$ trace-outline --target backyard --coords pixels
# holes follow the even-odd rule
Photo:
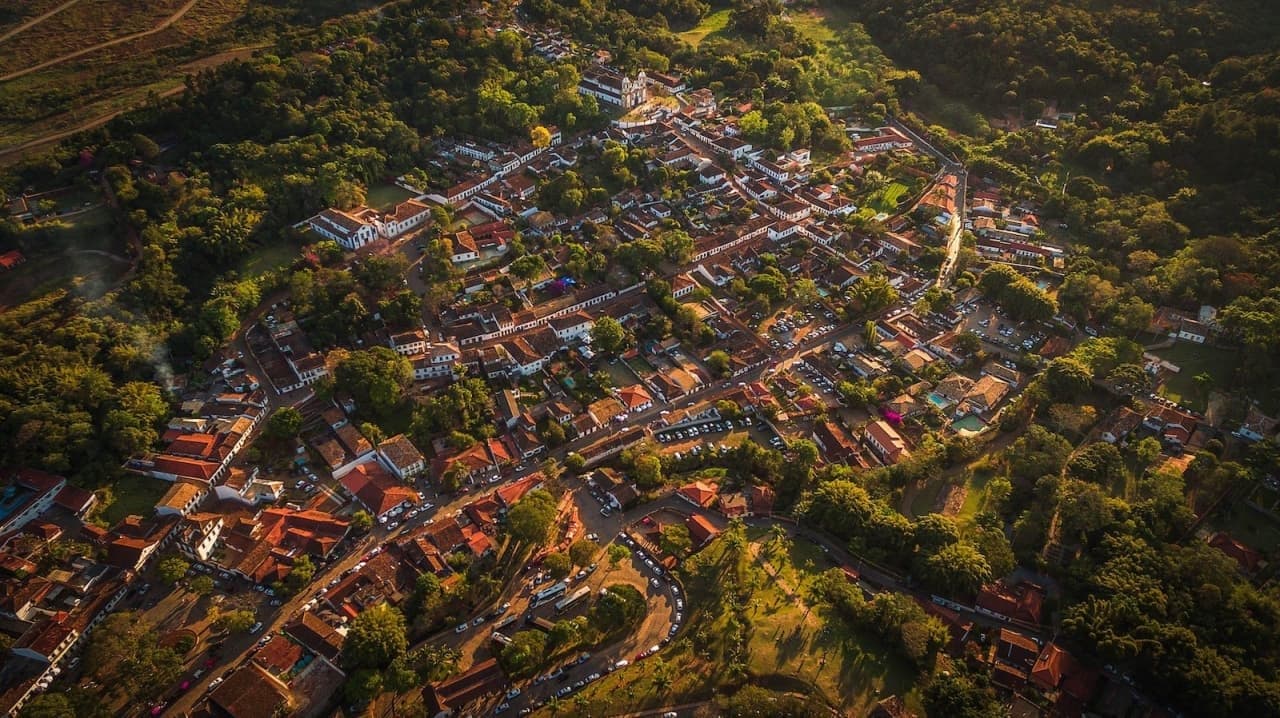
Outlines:
[[[1164,397],[1199,412],[1205,412],[1208,395],[1195,378],[1204,373],[1212,378],[1211,386],[1232,386],[1231,379],[1239,363],[1239,352],[1231,350],[1185,342],[1177,342],[1172,347],[1153,350],[1153,354],[1179,367],[1180,371],[1169,375],[1159,392]]]
[[[155,504],[171,485],[159,479],[131,474],[127,474],[118,479],[102,495],[102,502],[94,517],[107,525],[113,525],[129,515],[149,516],[154,513]]]
[[[366,204],[370,207],[386,211],[392,209],[396,205],[415,196],[415,194],[392,183],[378,183],[370,186],[366,193]]]
[[[752,530],[740,550],[732,539],[720,538],[683,567],[691,615],[679,638],[659,654],[603,678],[583,691],[586,715],[602,715],[619,712],[624,695],[628,710],[651,710],[661,706],[699,701],[750,684],[816,696],[852,715],[864,715],[880,696],[896,693],[915,701],[909,693],[915,672],[877,640],[857,632],[830,610],[805,604],[808,583],[832,565],[816,545],[800,541],[770,543],[766,530]]]

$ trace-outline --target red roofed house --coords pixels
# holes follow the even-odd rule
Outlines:
[[[507,686],[507,677],[493,657],[476,664],[466,672],[440,682],[427,685],[424,691],[424,702],[431,716],[463,714],[463,708],[485,696],[497,693]]]
[[[65,509],[78,517],[83,517],[98,501],[95,493],[68,484],[57,494],[54,500],[55,504]]]
[[[1023,671],[1029,670],[1035,662],[1041,651],[1040,645],[1032,638],[1026,635],[1007,628],[1000,628],[997,639],[995,658]]]
[[[1047,693],[1058,691],[1083,706],[1093,698],[1100,675],[1097,669],[1083,666],[1068,652],[1055,643],[1049,643],[1037,658],[1030,672],[1030,680],[1033,685]]]
[[[535,472],[516,481],[496,489],[493,493],[494,500],[504,512],[508,510],[518,501],[531,491],[541,486],[545,476],[540,472]]]
[[[695,550],[703,546],[717,536],[719,531],[704,515],[694,513],[686,521],[686,525],[689,531],[693,546]]]
[[[341,479],[342,486],[376,518],[380,518],[402,503],[417,503],[417,493],[401,483],[376,462],[367,462],[356,467]]]
[[[1235,561],[1243,572],[1251,574],[1257,570],[1262,559],[1261,553],[1234,539],[1224,532],[1220,532],[1213,535],[1208,542],[1210,546],[1217,549]]]
[[[904,440],[893,427],[883,420],[878,419],[868,423],[865,428],[865,438],[867,442],[885,464],[894,464],[902,459],[910,456],[910,452],[907,448]]]
[[[649,392],[643,385],[635,384],[618,390],[618,398],[623,404],[628,412],[636,412],[643,411],[653,406],[653,399]]]
[[[1042,607],[1045,596],[1044,588],[1024,580],[1010,587],[1001,580],[982,588],[977,597],[976,605],[979,610],[1000,617],[1018,620],[1038,625],[1042,620]]]
[[[42,471],[31,469],[19,469],[9,473],[4,484],[0,489],[3,493],[3,502],[6,507],[6,513],[0,520],[0,534],[16,531],[48,510],[54,503],[56,498],[66,485],[66,479]]]
[[[757,516],[768,516],[772,514],[775,499],[775,495],[773,489],[766,485],[754,485],[750,487],[748,497],[751,503],[751,509],[753,514]]]
[[[676,493],[678,497],[699,508],[706,509],[711,507],[715,502],[717,496],[718,486],[714,484],[710,484],[699,480],[683,486],[677,489]]]

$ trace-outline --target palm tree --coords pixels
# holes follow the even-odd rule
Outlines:
[[[546,706],[553,717],[564,707],[559,697],[553,696],[548,701]]]
[[[585,715],[589,702],[586,695],[580,693],[574,697],[574,704],[578,711],[579,715]]]
[[[788,542],[788,534],[786,528],[780,524],[775,523],[770,528],[770,546],[777,549],[781,552],[786,550]]]

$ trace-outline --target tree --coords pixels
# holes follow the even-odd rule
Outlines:
[[[538,125],[530,129],[530,142],[536,148],[545,148],[550,146],[552,141],[552,136],[550,131],[544,126]]]
[[[405,620],[400,611],[386,604],[379,604],[362,611],[351,623],[343,648],[344,657],[353,667],[379,669],[386,667],[396,658],[405,652],[408,644]]]
[[[572,563],[570,558],[566,553],[558,552],[554,552],[549,554],[543,559],[542,568],[548,572],[554,579],[562,579],[568,576],[572,568]]]
[[[573,565],[585,567],[589,565],[593,560],[598,550],[598,546],[592,541],[584,539],[580,539],[572,544],[569,548],[568,555]]]
[[[617,354],[623,351],[628,343],[627,332],[617,320],[608,316],[602,316],[595,321],[590,333],[593,345],[598,350],[610,354]]]
[[[1143,466],[1147,466],[1153,463],[1160,455],[1162,448],[1159,441],[1152,437],[1145,437],[1133,445],[1132,449],[1136,460]]]
[[[1084,447],[1073,455],[1067,466],[1067,473],[1074,478],[1101,484],[1109,484],[1122,478],[1125,472],[1123,457],[1115,446],[1106,442],[1096,442]]]
[[[660,546],[662,550],[674,556],[682,558],[688,554],[692,548],[692,540],[688,528],[682,524],[673,523],[663,526],[660,532]]]
[[[975,594],[979,588],[991,580],[991,569],[985,558],[971,543],[960,542],[945,546],[925,560],[919,572],[922,582],[933,590],[953,595],[969,596]]]
[[[285,588],[290,595],[296,594],[310,584],[315,574],[315,567],[309,556],[304,555],[295,560],[284,582]]]
[[[86,671],[101,683],[116,685],[135,698],[145,700],[171,688],[182,671],[182,660],[174,650],[158,647],[158,637],[134,610],[108,614],[107,619],[92,632],[85,659]]]
[[[360,534],[367,533],[373,527],[373,517],[366,511],[361,509],[354,512],[351,517],[350,524],[353,531]]]
[[[507,516],[506,529],[516,541],[537,546],[546,541],[556,514],[556,502],[547,491],[539,489],[532,491],[512,507]]]
[[[352,672],[343,688],[343,696],[349,703],[362,706],[371,702],[384,692],[386,686],[381,672],[373,669],[363,668]]]
[[[413,383],[413,366],[407,359],[389,347],[378,346],[369,349],[352,352],[337,365],[335,373],[335,387],[351,394],[360,409],[375,417],[386,417],[401,403],[406,389]]]
[[[945,515],[934,513],[930,513],[919,518],[914,524],[913,531],[917,545],[921,551],[930,554],[934,553],[944,547],[957,543],[960,539],[960,530],[954,519]]]
[[[716,375],[722,377],[727,377],[731,373],[732,363],[728,354],[722,350],[713,350],[707,357],[705,361],[708,368]]]
[[[294,407],[283,407],[276,410],[269,419],[266,432],[270,437],[280,440],[291,439],[297,436],[303,423],[303,415]]]
[[[511,638],[511,642],[503,648],[499,655],[499,659],[507,673],[514,677],[523,677],[531,674],[541,663],[544,659],[548,640],[547,634],[537,630],[528,630],[515,633]]]
[[[957,350],[967,355],[971,356],[975,355],[980,351],[982,346],[980,337],[975,333],[971,331],[966,331],[958,334],[953,344]]]
[[[647,610],[647,604],[644,596],[635,587],[625,584],[614,584],[606,588],[604,592],[592,606],[588,613],[591,624],[605,634],[623,631],[639,622]]]
[[[1054,398],[1070,402],[1078,400],[1091,387],[1092,373],[1088,366],[1076,359],[1069,357],[1061,357],[1050,362],[1045,374],[1046,387]]]
[[[966,672],[936,674],[925,688],[923,702],[929,716],[946,716],[950,718],[990,718],[1003,713],[995,695],[983,677],[972,676]]]
[[[611,569],[616,569],[624,561],[631,557],[631,553],[625,546],[618,544],[611,544],[606,551],[608,561]]]
[[[586,466],[586,459],[576,452],[570,452],[565,458],[564,465],[567,470],[575,474],[581,474]]]
[[[213,578],[207,575],[202,574],[193,578],[190,583],[190,590],[198,595],[204,596],[212,594],[215,588]]]
[[[178,556],[170,556],[160,561],[157,566],[157,577],[165,584],[171,586],[175,584],[180,580],[185,577],[186,573],[190,568],[190,563]]]
[[[229,633],[239,633],[248,631],[257,621],[255,614],[250,610],[243,609],[230,611],[221,614],[215,622],[217,626]]]
[[[662,485],[663,477],[661,461],[658,457],[651,454],[647,454],[635,459],[633,474],[638,488],[645,489],[651,489]]]

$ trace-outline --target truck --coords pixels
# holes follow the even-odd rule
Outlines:
[[[543,617],[534,617],[528,620],[528,623],[536,628],[548,633],[550,633],[554,626],[553,622]]]
[[[530,602],[530,607],[533,608],[557,599],[567,591],[568,585],[565,581],[561,581],[551,586],[534,593]]]
[[[555,603],[554,607],[557,614],[562,613],[587,596],[590,592],[589,586],[582,586],[572,594],[561,599]]]

